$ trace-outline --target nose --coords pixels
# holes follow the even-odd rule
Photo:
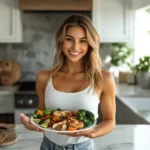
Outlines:
[[[74,41],[73,48],[74,51],[78,51],[80,47],[80,46],[78,42],[79,41]]]

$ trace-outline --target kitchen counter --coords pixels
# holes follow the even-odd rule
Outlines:
[[[150,141],[149,143],[150,135],[150,126],[146,125],[116,125],[116,128],[110,133],[104,136],[94,139],[97,150],[141,150],[150,150]],[[23,125],[17,125],[17,127],[16,131],[18,140],[15,144],[3,147],[0,147],[0,150],[39,150],[42,141],[43,133],[41,133],[30,131],[26,129],[25,129]]]
[[[0,95],[11,95],[9,94],[13,95],[15,91],[16,92],[18,89],[18,85],[8,86],[1,85],[0,88]]]
[[[133,97],[131,96],[142,97],[150,97],[150,89],[143,89],[137,85],[133,85],[123,84],[116,84],[116,88],[117,96],[129,96]]]
[[[117,86],[116,84],[117,93],[116,97],[120,100],[120,102],[124,103],[128,108],[129,109],[131,110],[132,114],[134,114],[138,116],[142,119],[143,118],[144,120],[142,121],[141,119],[141,124],[143,121],[143,123],[145,122],[146,124],[150,123],[150,89],[143,89],[141,88],[137,85],[118,84]],[[137,120],[132,116],[130,114],[130,118],[132,118],[133,120]],[[129,117],[129,114],[128,115]]]

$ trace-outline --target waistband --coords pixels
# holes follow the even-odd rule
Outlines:
[[[67,145],[68,146],[61,146],[56,144],[51,141],[44,135],[43,142],[52,150],[58,149],[61,150],[68,150],[69,149],[76,150],[78,146],[82,145],[83,143],[87,144],[86,143],[88,144],[90,141],[91,140],[93,139],[90,139],[86,141],[80,143]]]

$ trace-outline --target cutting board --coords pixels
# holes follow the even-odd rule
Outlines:
[[[13,144],[17,142],[17,137],[15,131],[6,130],[2,132],[0,132],[0,134],[3,136],[0,136],[0,146],[5,146]]]
[[[17,125],[11,124],[0,123],[0,146],[5,146],[13,144],[17,142],[17,136],[15,132],[16,126]]]
[[[3,85],[12,85],[19,81],[19,80],[21,76],[21,72],[22,74],[21,68],[19,63],[13,60],[4,60],[6,61],[1,61],[0,64],[0,83]]]
[[[5,128],[8,130],[15,130],[16,129],[16,125],[14,124],[12,124],[0,123],[0,131],[2,128],[2,131],[4,127]]]

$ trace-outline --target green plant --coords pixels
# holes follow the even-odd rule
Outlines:
[[[111,59],[111,64],[115,66],[119,66],[123,64],[127,64],[128,60],[128,58],[132,55],[134,50],[126,44],[124,43],[114,43],[112,44]]]
[[[137,72],[137,69],[135,64],[132,62],[128,63],[130,62],[127,62],[127,65],[134,74],[138,73]]]
[[[141,58],[140,57],[139,62],[136,66],[137,73],[140,72],[150,72],[150,56],[145,56]]]

